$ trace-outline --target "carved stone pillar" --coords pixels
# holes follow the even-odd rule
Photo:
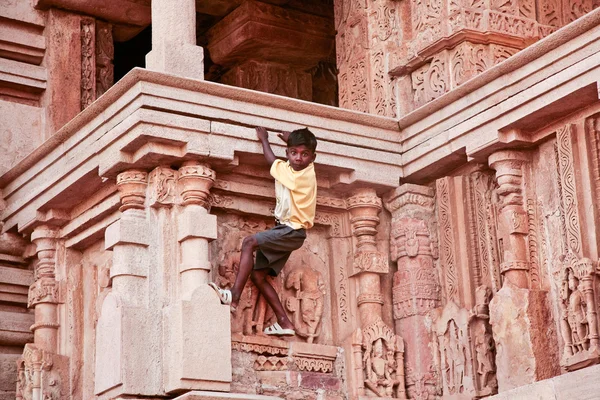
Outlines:
[[[358,280],[358,306],[360,317],[360,327],[351,336],[350,341],[347,345],[349,357],[350,385],[353,389],[351,396],[359,399],[371,397],[396,398],[406,398],[403,366],[404,362],[404,352],[403,339],[395,334],[392,328],[386,325],[382,319],[383,296],[381,292],[380,275],[389,273],[388,256],[377,251],[375,238],[379,221],[378,215],[382,208],[382,202],[373,189],[360,189],[345,201],[350,214],[350,220],[353,234],[356,240],[353,264],[349,275]]]
[[[152,50],[146,56],[146,67],[151,70],[173,74],[201,80],[204,79],[204,71],[203,62],[204,56],[202,47],[196,45],[196,0],[180,0],[175,2],[171,0],[153,0],[151,4],[152,34]]]
[[[398,271],[394,274],[393,291],[393,309],[396,333],[402,336],[406,342],[405,367],[407,393],[409,398],[432,399],[438,394],[437,377],[431,346],[431,339],[425,324],[426,316],[429,312],[440,305],[440,294],[441,288],[434,262],[438,252],[436,242],[432,238],[429,225],[434,218],[434,194],[432,188],[408,184],[404,184],[385,197],[385,206],[392,214],[392,225],[390,241],[391,260],[398,262]]]
[[[379,221],[378,215],[382,208],[381,200],[372,189],[363,189],[358,191],[351,197],[347,199],[347,207],[351,216],[352,232],[356,239],[354,260],[350,277],[357,276],[359,284],[358,309],[360,314],[361,326],[366,326],[375,320],[381,318],[382,313],[383,297],[380,284],[380,274],[385,274],[389,272],[388,257],[377,250],[375,238]]]
[[[500,202],[498,206],[498,238],[501,261],[501,270],[504,280],[502,287],[495,295],[490,303],[490,321],[497,348],[496,359],[498,387],[500,393],[510,389],[554,376],[559,373],[559,369],[556,345],[557,339],[540,327],[547,326],[552,319],[549,302],[545,291],[529,289],[528,232],[528,219],[524,199],[523,168],[529,160],[527,153],[518,151],[499,151],[489,156],[489,164],[496,172]]]
[[[58,283],[55,279],[55,259],[58,231],[46,226],[40,226],[34,230],[31,236],[31,240],[36,246],[36,250],[39,261],[36,267],[36,280],[29,290],[28,305],[31,308],[35,308],[35,323],[31,328],[34,333],[34,342],[37,348],[49,352],[55,353],[57,349],[57,338],[59,325],[58,320]]]
[[[168,393],[194,390],[229,391],[232,377],[231,356],[230,307],[221,304],[215,293],[207,284],[211,266],[209,258],[209,242],[217,238],[217,217],[208,213],[210,190],[215,180],[215,173],[209,165],[194,161],[186,161],[177,172],[177,187],[180,204],[177,213],[177,238],[179,245],[178,270],[179,294],[165,310],[165,332],[164,343],[167,364],[165,388]],[[206,364],[197,360],[210,361],[210,368],[206,368]]]
[[[112,282],[112,288],[103,301],[96,329],[95,384],[95,393],[100,400],[117,396],[138,394],[153,395],[161,392],[160,376],[162,365],[153,361],[160,357],[159,342],[161,330],[158,310],[150,301],[150,290],[149,277],[155,268],[157,260],[150,253],[152,233],[145,206],[148,175],[145,171],[133,169],[118,174],[116,182],[121,201],[121,218],[105,229],[105,248],[113,253],[110,275]]]
[[[489,164],[496,172],[496,176],[499,187],[497,191],[500,198],[500,203],[498,209],[498,234],[500,243],[501,272],[505,280],[520,288],[528,288],[528,275],[529,265],[527,251],[528,220],[523,198],[523,164],[528,163],[529,159],[528,154],[517,151],[502,151],[492,154],[489,158]]]

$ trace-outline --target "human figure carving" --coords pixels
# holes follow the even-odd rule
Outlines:
[[[324,306],[324,284],[320,273],[307,266],[303,266],[292,271],[286,281],[286,288],[290,288],[294,289],[296,293],[294,297],[289,297],[286,302],[286,308],[294,314],[293,320],[297,335],[307,338],[307,343],[313,343],[320,333],[320,325],[322,318]]]
[[[584,294],[579,289],[579,281],[571,271],[569,274],[568,282],[570,294],[569,298],[568,321],[570,326],[574,352],[579,352],[587,349],[588,331],[588,323],[586,315],[586,306]]]
[[[364,357],[364,366],[366,373],[365,385],[372,391],[380,397],[392,397],[394,386],[398,384],[397,380],[392,377],[392,373],[395,371],[393,357],[389,358],[389,349],[384,355],[384,346],[382,338],[378,338],[373,344],[370,352],[365,352]]]
[[[494,354],[495,344],[492,335],[484,330],[475,338],[475,344],[477,367],[477,371],[480,381],[480,388],[492,387],[490,379],[495,372],[495,365]]]

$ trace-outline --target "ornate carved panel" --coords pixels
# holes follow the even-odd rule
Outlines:
[[[597,264],[588,259],[583,259],[570,263],[565,263],[561,272],[560,293],[560,300],[559,307],[561,315],[561,332],[564,344],[561,366],[568,371],[576,370],[600,362],[600,356],[598,328],[598,307],[595,291],[597,287]]]
[[[378,320],[363,329],[357,329],[352,338],[352,347],[358,359],[354,360],[356,380],[359,384],[359,395],[365,395],[369,397],[406,398],[404,382],[404,346],[403,339],[395,334],[382,320]]]
[[[566,239],[566,247],[563,254],[572,254],[581,258],[582,245],[581,232],[579,216],[577,196],[575,184],[575,178],[572,137],[572,129],[574,129],[571,125],[567,125],[556,132],[556,145],[555,149],[559,174],[559,184],[561,204],[561,215],[564,232]]]

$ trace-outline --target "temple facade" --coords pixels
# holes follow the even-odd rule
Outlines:
[[[600,391],[600,12],[597,0],[5,0],[0,5],[0,400],[248,399],[253,400],[482,399],[593,399]],[[274,186],[253,127],[266,126],[276,155],[283,157],[285,148],[274,133],[307,127],[318,137],[316,167],[318,190],[316,221],[303,247],[293,253],[282,273],[272,281],[296,330],[294,337],[275,338],[262,334],[275,316],[250,281],[235,312],[221,303],[208,282],[231,288],[237,272],[243,237],[273,227]]]

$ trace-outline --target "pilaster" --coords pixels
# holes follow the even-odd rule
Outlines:
[[[540,330],[539,326],[544,326],[552,319],[547,291],[535,290],[529,288],[529,274],[530,264],[528,254],[529,229],[527,212],[524,199],[524,170],[529,162],[529,153],[521,151],[498,151],[489,157],[489,166],[496,171],[499,200],[498,209],[498,236],[500,259],[500,266],[503,279],[502,287],[494,296],[490,303],[490,321],[497,350],[496,357],[498,388],[500,393],[510,389],[554,376],[558,373],[558,361],[552,351],[556,338]]]
[[[203,63],[204,57],[203,48],[196,45],[196,2],[192,0],[153,0],[151,6],[152,34],[152,50],[146,56],[146,67],[151,70],[173,74],[195,79],[204,79],[204,70]]]
[[[195,161],[186,161],[176,172],[177,201],[181,204],[176,210],[178,251],[178,297],[164,312],[166,329],[164,345],[167,357],[165,375],[166,392],[179,392],[185,390],[229,391],[232,377],[231,364],[231,336],[229,307],[221,304],[214,291],[207,285],[209,274],[212,268],[209,257],[209,242],[217,238],[217,220],[215,215],[209,214],[210,190],[215,180],[216,175],[209,165]],[[210,362],[210,368],[205,367]]]
[[[438,380],[431,348],[431,339],[426,327],[426,315],[441,304],[441,288],[434,260],[438,255],[437,244],[430,227],[434,218],[434,193],[432,188],[408,184],[404,184],[385,197],[385,206],[392,214],[392,225],[390,241],[391,259],[398,263],[398,271],[394,274],[393,287],[393,312],[396,333],[402,336],[406,342],[405,364],[406,372],[406,391],[409,398],[434,399],[438,393],[437,384]]]
[[[161,334],[160,311],[151,301],[150,281],[158,263],[151,255],[152,232],[146,207],[146,193],[148,182],[148,172],[132,168],[119,174],[116,181],[121,201],[121,217],[105,230],[105,248],[112,251],[112,265],[110,269],[111,289],[103,301],[96,329],[95,384],[95,393],[99,399],[113,398],[119,395],[155,395],[161,392],[160,376],[162,365],[159,343]]]
[[[358,292],[357,304],[360,316],[360,327],[354,331],[346,345],[347,349],[352,396],[353,399],[380,398],[406,398],[404,375],[404,340],[395,334],[394,330],[383,322],[382,317],[383,294],[381,292],[381,275],[389,273],[388,256],[378,251],[375,238],[380,220],[378,215],[382,209],[382,202],[373,189],[358,189],[346,201],[350,216],[350,221],[355,242],[354,258],[349,276],[357,280]]]

